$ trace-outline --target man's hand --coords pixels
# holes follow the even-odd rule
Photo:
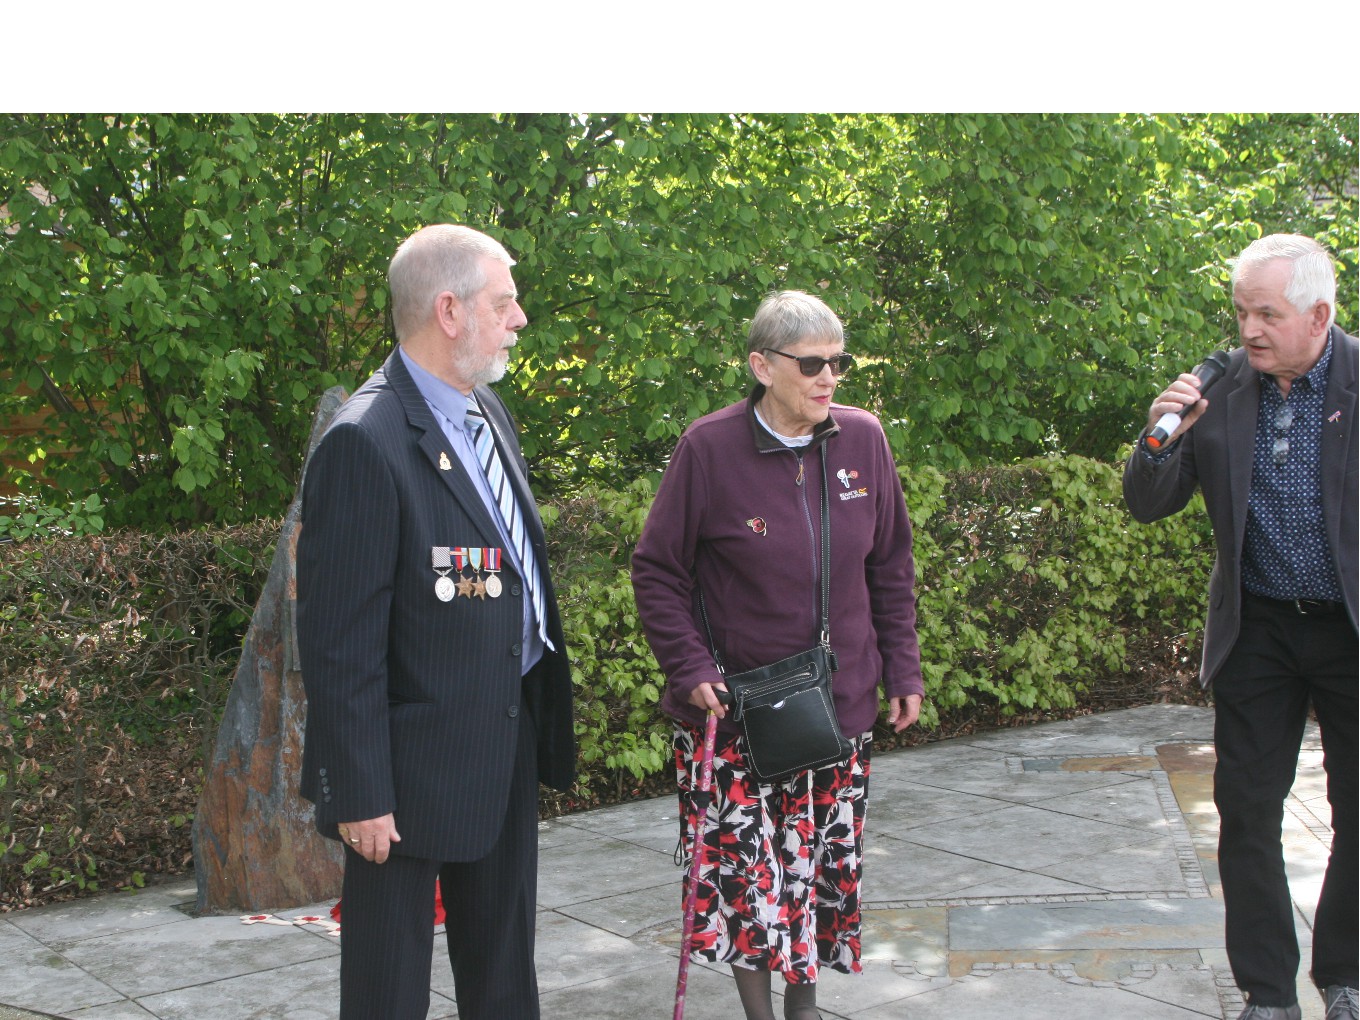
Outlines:
[[[1176,413],[1182,417],[1181,423],[1168,439],[1167,445],[1192,427],[1208,406],[1207,400],[1201,398],[1198,378],[1192,374],[1183,373],[1156,398],[1149,408],[1148,425],[1150,431],[1166,413]]]
[[[394,815],[390,813],[378,818],[361,821],[342,823],[338,826],[341,839],[347,847],[371,862],[381,864],[388,859],[391,843],[400,842],[400,837],[395,828]]]
[[[888,722],[893,728],[894,732],[900,733],[918,720],[922,699],[922,695],[909,695],[911,696],[889,698],[889,709]]]

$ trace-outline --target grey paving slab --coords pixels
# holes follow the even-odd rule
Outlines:
[[[976,887],[1014,888],[1014,884],[1024,878],[1024,872],[977,858],[879,834],[866,839],[862,895],[863,902],[873,905],[930,899],[947,899],[966,895]],[[1098,892],[1097,888],[1062,879],[1039,876],[1038,883],[1046,894]]]
[[[1028,727],[992,731],[966,738],[972,746],[985,749],[1008,748],[1008,753],[1069,756],[1131,752],[1151,743],[1196,740],[1213,741],[1213,709],[1198,706],[1154,705]]]
[[[0,1004],[0,1020],[48,1020],[52,1014],[41,1014]]]
[[[570,818],[570,824],[584,831],[635,844],[669,854],[673,852],[679,837],[678,802],[675,796],[665,795],[649,799],[584,813]]]
[[[1168,1004],[1192,1008],[1209,1016],[1218,1017],[1219,997],[1212,968],[1204,964],[1197,966],[1157,966],[1148,977],[1138,977],[1121,983],[1121,987],[1136,995]]]
[[[674,920],[680,916],[681,906],[680,874],[677,870],[674,880],[646,889],[604,898],[580,901],[556,907],[558,913],[624,938],[631,937],[642,931]]]
[[[895,778],[910,780],[921,771],[975,764],[1004,766],[1006,755],[1005,749],[990,749],[973,745],[968,738],[954,738],[925,744],[876,752],[871,760],[871,797],[874,783]]]
[[[544,1018],[577,1018],[595,1020],[642,1020],[646,1018],[666,1018],[673,1015],[677,963],[671,959],[665,967],[644,968],[540,993],[541,1011]],[[692,963],[687,976],[685,1020],[732,1020],[741,1015],[737,1002],[734,983],[726,966],[720,969]]]
[[[188,915],[176,906],[192,903],[196,897],[196,885],[193,880],[180,880],[136,891],[120,892],[3,915],[14,925],[46,943],[68,942],[123,931],[185,921]]]
[[[540,992],[566,988],[636,972],[662,972],[671,967],[673,980],[678,960],[677,950],[681,937],[677,911],[673,911],[673,945],[650,944],[641,940],[635,942],[570,917],[553,912],[540,912],[536,935],[536,964]]]
[[[894,962],[871,959],[862,962],[862,973],[848,974],[826,970],[819,975],[818,1006],[824,1018],[839,1017],[860,1017],[870,1015],[875,1009],[892,1006],[896,1011],[888,1015],[899,1017],[914,1016],[900,1003],[950,983],[946,976],[933,977],[920,975],[914,967],[904,969]]]
[[[0,973],[3,977],[0,995],[12,1004],[40,1011],[58,1013],[115,1002],[122,998],[119,992],[86,972],[62,954],[40,942],[8,921],[0,923]]]
[[[452,998],[444,996],[432,990],[430,1006],[427,1012],[427,1020],[447,1020],[458,1016],[456,1001]]]
[[[1057,798],[1076,793],[1116,786],[1129,781],[1131,777],[1118,773],[1092,772],[1009,772],[1003,761],[989,768],[955,766],[921,772],[916,779],[919,784],[942,790],[955,791],[1015,803],[1027,803]]]
[[[1148,838],[1145,842],[1104,850],[1093,855],[1069,858],[1052,865],[1035,868],[1035,872],[1062,879],[1104,892],[1117,893],[1180,892],[1188,890],[1175,842],[1168,836]]]
[[[539,834],[538,843],[540,858],[570,846],[592,841],[598,838],[598,834],[587,828],[572,824],[568,819],[553,819],[539,822],[538,829]]]
[[[1000,879],[965,888],[959,891],[954,900],[959,905],[966,905],[973,900],[986,901],[1016,899],[1031,899],[1044,900],[1055,897],[1085,896],[1098,895],[1100,890],[1036,872],[1007,868],[1007,874]]]
[[[243,1020],[247,1018],[268,1018],[272,1020],[333,1020],[339,1014],[339,979],[338,958],[323,958],[172,990],[145,997],[138,1002],[160,1020]],[[446,1012],[431,1010],[432,1015],[447,1016]]]
[[[238,917],[208,917],[184,923],[132,930],[80,941],[63,950],[68,960],[129,998],[138,999],[153,994],[327,957],[338,957],[339,947],[335,940],[318,939],[300,928],[242,924]]]
[[[1035,870],[1078,857],[1083,857],[1146,841],[1147,837],[1124,826],[1062,814],[1029,805],[1015,805],[1004,810],[912,830],[909,837],[912,841],[988,862],[1022,870]]]
[[[132,1001],[124,999],[118,1002],[70,1012],[64,1015],[71,1020],[155,1020],[155,1015]]]
[[[1121,782],[1030,803],[1054,812],[1092,819],[1140,831],[1150,835],[1162,835],[1168,832],[1169,823],[1159,797],[1157,787],[1150,777],[1128,777],[1128,781]]]
[[[155,1015],[132,1001],[126,999],[119,1002],[112,1002],[105,1006],[93,1006],[89,1009],[79,1009],[72,1013],[64,1013],[71,1020],[155,1020]],[[4,1020],[4,1016],[0,1014],[0,1020]]]
[[[906,781],[894,779],[871,786],[865,824],[871,839],[874,833],[900,834],[920,826],[927,826],[957,818],[971,817],[1007,808],[1013,802]]]
[[[593,839],[569,843],[550,855],[540,855],[537,901],[540,907],[555,907],[632,892],[678,881],[681,874],[670,852],[647,849],[636,844],[596,835]]]
[[[906,1002],[896,1002],[855,1013],[856,1020],[900,1020],[909,1016],[913,1020],[970,1020],[995,1017],[1010,1020],[1095,1020],[1099,1018],[1137,1018],[1141,1020],[1192,1020],[1197,1017],[1221,1017],[1216,998],[1199,1008],[1162,1002],[1129,989],[1071,982],[1061,972],[1039,969],[1010,969],[968,978],[923,992]]]
[[[920,907],[905,909],[879,909],[868,912],[862,920],[862,965],[910,961],[916,972],[927,978],[947,976],[948,970],[948,910],[944,907]]]
[[[1094,948],[1116,950],[1197,948],[1223,945],[1223,913],[1221,903],[1212,899],[1170,898],[1044,903],[994,904],[958,907],[950,912],[950,947],[956,949],[1064,950]]]

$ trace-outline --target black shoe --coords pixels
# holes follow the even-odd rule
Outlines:
[[[1288,1006],[1278,1006],[1248,1005],[1239,1016],[1237,1020],[1301,1020],[1301,1011],[1298,1003]]]

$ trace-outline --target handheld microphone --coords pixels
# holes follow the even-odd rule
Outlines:
[[[1167,412],[1158,421],[1153,428],[1141,441],[1146,451],[1157,452],[1161,450],[1181,423],[1183,415],[1194,407],[1194,402],[1183,406],[1180,412]],[[1222,377],[1229,363],[1227,352],[1220,350],[1212,353],[1191,373],[1198,378],[1201,397]]]

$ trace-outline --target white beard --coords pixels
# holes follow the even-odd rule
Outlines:
[[[508,348],[500,348],[489,356],[484,356],[475,348],[480,336],[480,331],[475,321],[470,318],[465,322],[466,330],[462,346],[453,356],[453,365],[456,376],[466,381],[473,387],[493,384],[503,378],[507,371],[510,352]]]

